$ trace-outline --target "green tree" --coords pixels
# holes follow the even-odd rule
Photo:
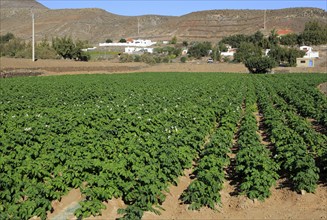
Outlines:
[[[218,48],[219,52],[227,52],[228,50],[228,49],[225,44],[221,41],[218,43]]]
[[[126,43],[127,42],[126,39],[122,38],[119,40],[119,43]]]
[[[104,42],[108,43],[112,43],[113,41],[110,39],[108,39]]]
[[[245,65],[248,69],[250,73],[267,73],[271,71],[272,69],[273,68],[277,66],[277,63],[272,58],[266,57],[260,57],[257,56],[253,57],[246,58]]]
[[[77,39],[76,44],[71,37],[66,36],[61,38],[59,37],[53,38],[52,41],[52,47],[54,48],[58,55],[62,56],[65,59],[75,59],[85,61],[89,60],[90,56],[83,52],[82,51],[83,48],[87,47],[87,42],[85,41],[78,40]]]
[[[291,46],[295,46],[298,42],[298,35],[294,33],[290,33],[292,34],[288,34],[280,37],[280,44],[282,45]]]
[[[296,65],[296,58],[299,58],[304,56],[305,54],[305,52],[295,48],[292,48],[288,49],[286,56],[288,64],[290,65],[288,66],[295,67]]]
[[[44,37],[41,42],[36,45],[36,52],[35,50],[36,58],[39,59],[55,59],[57,56],[56,50],[51,46],[47,38],[48,37]]]
[[[188,42],[187,41],[183,41],[182,44],[185,48],[186,47],[188,46]]]
[[[210,50],[212,49],[212,46],[210,42],[196,42],[189,48],[188,53],[189,55],[198,59],[200,58],[208,55]]]
[[[251,42],[256,45],[262,48],[264,48],[264,36],[262,32],[258,31],[257,32],[249,37],[250,38],[250,42]]]
[[[305,52],[295,48],[286,48],[278,46],[275,46],[269,51],[268,56],[274,60],[275,60],[276,63],[281,64],[288,66],[292,66],[292,67],[296,66],[296,58],[303,57],[305,54]]]
[[[299,45],[316,45],[327,44],[327,24],[324,24],[317,21],[311,21],[307,23],[306,22],[304,31],[299,35],[299,37],[298,41]]]
[[[245,42],[241,42],[240,46],[237,50],[234,56],[234,60],[237,62],[242,62],[244,63],[247,58],[252,57],[258,57],[262,56],[262,48],[258,46],[253,44],[254,43]]]
[[[246,35],[242,34],[238,34],[240,35],[232,35],[228,37],[224,37],[221,41],[222,43],[227,44],[234,48],[239,48],[241,43],[244,42],[250,42],[250,37]]]
[[[270,47],[271,47],[275,46],[279,44],[279,40],[278,35],[276,29],[273,29],[273,31],[272,29],[268,38],[269,44],[270,42]]]
[[[26,44],[22,39],[18,38],[13,38],[4,44],[1,44],[1,56],[6,56],[20,58],[29,58],[32,56],[27,53],[29,48],[28,47],[29,45],[31,49],[31,44]],[[28,57],[25,57],[26,56]]]

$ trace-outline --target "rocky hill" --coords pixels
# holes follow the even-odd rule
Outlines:
[[[299,32],[303,30],[305,23],[310,20],[317,20],[327,23],[327,12],[321,9],[313,8],[293,8],[277,10],[266,10],[266,29],[263,31],[264,15],[264,10],[215,10],[195,12],[181,16],[164,16],[156,15],[132,16],[124,16],[113,14],[101,9],[92,8],[84,9],[73,9],[51,10],[40,4],[34,0],[1,0],[1,25],[0,34],[11,32],[20,37],[27,40],[31,39],[31,9],[32,5],[35,15],[35,26],[36,40],[41,40],[45,37],[51,38],[53,36],[63,36],[67,35],[94,43],[103,42],[107,39],[119,40],[121,38],[146,38],[154,40],[170,40],[173,36],[177,36],[178,40],[206,40],[215,42],[224,36],[228,36],[234,34],[250,34],[260,30],[267,34],[273,29],[289,29],[295,32]]]

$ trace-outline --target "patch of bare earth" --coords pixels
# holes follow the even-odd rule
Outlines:
[[[66,216],[66,212],[67,208],[72,207],[70,206],[78,205],[79,202],[83,200],[83,197],[79,189],[72,189],[68,194],[62,197],[60,201],[56,200],[52,202],[53,212],[48,212],[47,215],[47,219],[62,219],[62,217],[72,219],[74,219],[74,215]]]
[[[141,62],[129,63],[119,63],[119,61],[99,61],[81,62],[69,60],[38,60],[33,62],[29,59],[10,58],[0,57],[0,72],[21,71],[43,72],[43,76],[54,75],[77,74],[89,74],[104,73],[108,74],[113,73],[147,72],[237,72],[241,73],[248,72],[244,65],[240,64],[218,63],[208,64],[204,61],[183,63],[174,63],[150,65]]]
[[[323,94],[327,95],[327,82],[323,83],[318,86],[318,88]]]

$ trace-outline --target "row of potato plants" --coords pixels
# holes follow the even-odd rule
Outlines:
[[[217,116],[217,126],[210,138],[209,142],[204,147],[199,156],[200,157],[193,172],[195,179],[182,194],[180,199],[186,204],[189,204],[189,209],[193,210],[197,210],[205,206],[215,210],[217,205],[221,205],[221,198],[220,191],[223,187],[225,179],[225,169],[229,164],[230,162],[228,154],[231,152],[232,142],[237,126],[240,117],[242,100],[243,98],[244,86],[237,85],[239,86],[232,88],[228,98],[225,95],[225,102],[219,106],[219,113]]]
[[[45,219],[48,212],[52,210],[51,201],[59,199],[72,188],[80,188],[85,200],[80,203],[82,207],[75,212],[77,217],[87,217],[91,215],[99,215],[104,207],[103,202],[120,196],[129,207],[119,212],[125,214],[124,218],[140,219],[146,210],[157,212],[157,208],[165,199],[164,192],[171,183],[175,183],[178,176],[182,175],[184,169],[189,168],[204,142],[204,138],[212,129],[222,97],[228,95],[230,91],[229,85],[238,82],[236,74],[225,77],[213,74],[204,75],[194,74],[162,73],[164,74],[143,74],[103,76],[70,76],[43,78],[26,78],[6,79],[2,81],[4,86],[0,88],[1,95],[0,116],[0,195],[1,199],[0,208],[2,215],[7,219],[27,219],[35,215]]]
[[[282,83],[276,84],[277,89],[277,93],[283,98],[290,104],[296,107],[300,114],[306,117],[310,117],[314,119],[323,126],[327,128],[327,98],[320,92],[315,88],[306,84],[305,82],[295,82],[291,80],[287,80]]]
[[[242,118],[237,141],[238,151],[236,155],[236,169],[235,167],[236,174],[239,180],[239,189],[241,193],[247,195],[247,198],[263,200],[271,195],[270,188],[276,184],[276,180],[280,177],[277,173],[278,169],[279,169],[277,164],[273,159],[270,150],[266,148],[266,146],[262,144],[259,136],[257,132],[259,129],[257,123],[258,123],[255,115],[258,111],[256,101],[256,96],[254,86],[251,81],[248,85],[248,89],[245,101],[245,112],[243,118]]]
[[[270,96],[266,89],[266,85],[261,81],[257,81],[257,93],[259,106],[265,118],[264,123],[266,125],[271,142],[275,145],[275,156],[282,170],[290,180],[293,186],[294,190],[299,191],[304,190],[308,192],[314,192],[317,186],[317,182],[319,178],[319,170],[315,163],[313,155],[309,153],[305,142],[301,136],[287,125],[287,120],[283,111],[275,108]]]
[[[202,158],[221,149],[208,146],[202,149],[205,137],[210,133],[219,115],[219,126],[212,142],[224,151],[229,143],[236,121],[222,117],[221,107],[228,96],[230,103],[228,111],[233,111],[235,88],[239,87],[241,92],[245,82],[262,77],[236,74],[198,73],[143,73],[138,74],[114,75],[38,77],[1,79],[0,96],[0,214],[5,219],[28,219],[36,215],[45,220],[52,209],[51,201],[58,200],[72,188],[80,188],[85,200],[81,202],[81,208],[76,211],[76,216],[81,218],[101,214],[104,201],[120,197],[128,205],[126,209],[118,211],[127,219],[140,219],[145,211],[153,211],[159,213],[160,206],[165,199],[165,192],[171,184],[177,184],[177,177],[183,174],[183,170],[191,167],[192,163],[198,156]],[[309,161],[310,165],[312,156],[301,148],[303,153],[286,154],[282,157],[277,157],[284,167],[292,171],[291,178],[301,183],[296,173],[308,172],[305,178],[317,173],[315,169],[304,165]],[[312,77],[293,75],[297,82],[304,81],[311,87],[324,80],[319,74]],[[291,77],[280,75],[269,77],[275,83],[284,78],[290,81]],[[281,154],[295,151],[295,145],[286,147],[284,151],[278,143]],[[289,166],[285,166],[289,154],[293,161]],[[283,123],[282,128],[298,136],[304,135],[286,129]],[[236,120],[237,111],[232,113]],[[295,160],[293,154],[301,157]],[[300,164],[302,157],[306,161]],[[273,138],[278,139],[276,133]]]
[[[287,125],[301,136],[306,144],[309,151],[316,159],[320,169],[322,173],[327,170],[327,165],[326,161],[327,155],[327,136],[322,133],[318,132],[313,128],[311,123],[305,118],[304,118],[297,113],[297,109],[293,106],[288,104],[284,99],[277,94],[276,89],[271,86],[266,80],[265,82],[265,88],[269,93],[274,106],[283,112],[285,118],[285,122]]]

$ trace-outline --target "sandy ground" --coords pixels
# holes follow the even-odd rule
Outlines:
[[[229,180],[225,182],[223,190],[221,191],[222,201],[222,207],[218,207],[217,212],[208,208],[203,208],[198,211],[194,211],[188,210],[188,206],[180,203],[179,198],[182,193],[188,186],[192,180],[189,176],[192,170],[186,170],[185,175],[179,178],[179,182],[177,186],[171,186],[168,193],[165,201],[162,206],[165,211],[161,211],[161,215],[157,215],[151,212],[146,212],[142,219],[149,220],[174,219],[200,220],[201,219],[327,219],[327,186],[319,185],[315,194],[307,193],[302,195],[292,191],[287,188],[280,187],[284,181],[279,180],[278,184],[272,188],[272,196],[263,202],[251,200],[243,196],[239,196],[233,195],[235,189]],[[72,190],[68,195],[64,196],[61,202],[54,202],[55,208],[55,212],[48,215],[48,219],[59,219],[60,214],[65,213],[67,209],[82,199],[79,190]],[[126,207],[121,199],[114,199],[104,203],[108,209],[102,211],[102,216],[91,217],[86,219],[93,220],[104,220],[115,219],[122,216],[117,214],[117,209]],[[67,219],[76,219],[71,214]]]
[[[326,95],[327,95],[327,82],[325,83],[321,84],[317,87],[321,90],[320,91]],[[327,81],[327,77],[326,80]]]

